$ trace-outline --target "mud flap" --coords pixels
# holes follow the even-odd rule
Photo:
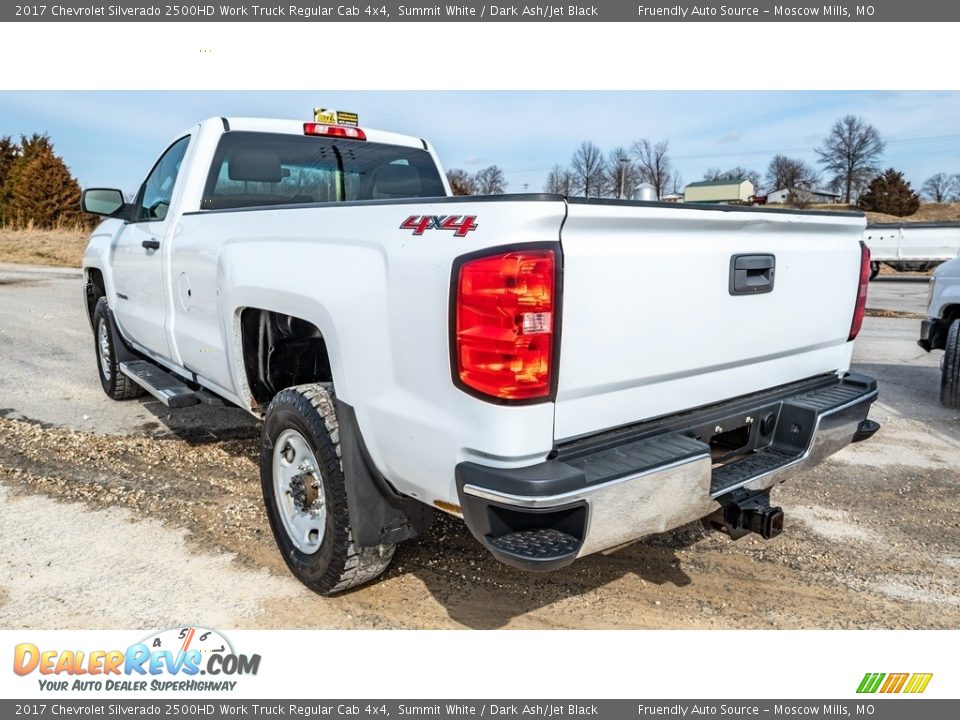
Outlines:
[[[354,409],[337,398],[335,402],[339,428],[341,456],[349,504],[351,526],[356,544],[366,547],[396,543],[416,537],[429,529],[433,516],[433,509],[419,501],[399,495],[376,469],[370,459],[358,426]]]

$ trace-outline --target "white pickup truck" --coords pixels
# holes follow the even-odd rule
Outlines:
[[[583,556],[698,520],[735,538],[752,531],[770,539],[783,529],[783,511],[770,504],[770,488],[878,429],[866,416],[878,393],[875,380],[849,371],[853,343],[863,318],[870,267],[862,215],[580,199],[551,195],[452,197],[433,149],[422,139],[345,125],[214,117],[181,133],[157,160],[131,203],[117,190],[87,189],[83,209],[107,217],[91,236],[84,258],[85,297],[103,390],[117,400],[148,392],[174,408],[213,394],[262,418],[261,482],[268,519],[289,569],[312,590],[332,594],[382,574],[399,543],[427,530],[434,508],[462,518],[478,541],[502,562],[536,571],[562,567]]]
[[[955,258],[937,267],[929,282],[928,307],[928,318],[921,322],[921,336],[917,344],[928,352],[938,349],[945,350],[940,360],[941,374],[940,400],[944,406],[953,409],[960,409],[960,258]]]

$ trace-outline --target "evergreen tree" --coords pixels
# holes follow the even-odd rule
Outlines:
[[[3,222],[24,226],[30,224],[41,229],[84,222],[84,217],[79,209],[80,187],[61,158],[56,155],[52,144],[47,136],[35,134],[29,137],[22,137],[19,152],[4,179],[2,195],[5,199],[3,209]]]
[[[13,142],[11,137],[7,136],[5,137],[0,137],[0,223],[4,223],[4,207],[8,199],[8,194],[5,190],[6,185],[6,181],[17,158],[19,151],[18,146]]]
[[[861,209],[884,213],[902,217],[914,214],[919,209],[920,203],[919,196],[913,190],[909,182],[905,180],[902,173],[891,168],[872,180],[867,189],[860,197],[859,204]]]

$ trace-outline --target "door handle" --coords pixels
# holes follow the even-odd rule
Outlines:
[[[747,295],[767,293],[773,291],[775,276],[775,256],[771,254],[732,255],[730,263],[729,290],[730,295]]]
[[[148,240],[143,240],[141,244],[145,249],[152,250],[158,250],[160,247],[160,241],[155,239],[150,239]]]

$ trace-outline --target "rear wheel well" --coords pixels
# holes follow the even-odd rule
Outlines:
[[[309,322],[291,315],[255,308],[247,308],[242,311],[240,320],[244,366],[248,383],[256,408],[265,408],[276,394],[288,387],[319,382],[333,382],[326,345],[321,330]]]

